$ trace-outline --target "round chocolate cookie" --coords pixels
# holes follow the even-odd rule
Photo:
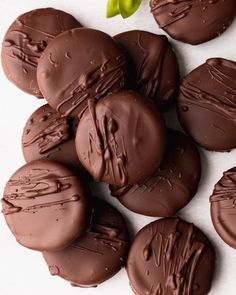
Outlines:
[[[82,166],[78,158],[75,146],[75,134],[74,125],[76,120],[71,118],[62,117],[47,104],[37,109],[30,117],[25,125],[22,137],[22,148],[25,160],[29,162],[33,160],[44,158],[56,161],[71,167],[83,170]]]
[[[120,269],[125,263],[126,257],[128,253],[129,239],[125,223],[120,213],[106,202],[96,199],[94,206],[94,213],[91,226],[82,237],[78,239],[70,246],[62,251],[52,252],[44,252],[43,255],[49,267],[49,270],[52,275],[57,275],[65,279],[70,282],[75,286],[86,287],[93,287],[103,282],[111,277],[120,270]]]
[[[119,186],[136,183],[144,179],[155,171],[159,166],[164,154],[166,139],[166,131],[164,121],[160,113],[145,99],[133,92],[124,91],[106,97],[98,101],[92,99],[88,101],[88,108],[79,123],[76,136],[76,147],[79,158],[82,164],[93,177],[95,181],[100,181]]]
[[[89,223],[90,215],[89,203],[80,179],[64,166],[56,162],[45,160],[35,160],[23,166],[15,172],[5,186],[4,195],[2,201],[4,216],[9,227],[18,242],[22,245],[31,249],[40,251],[49,250],[53,251],[62,249],[69,245],[78,237],[84,233]]]
[[[197,227],[178,218],[166,218],[151,223],[144,227],[136,236],[132,244],[129,254],[127,264],[127,270],[131,286],[136,295],[153,294],[174,295],[172,294],[201,295],[206,295],[210,290],[215,268],[215,251],[208,239]]]
[[[183,79],[180,88],[180,92],[178,100],[178,114],[180,122],[185,131],[193,137],[196,142],[208,150],[219,151],[227,151],[236,148],[236,68],[236,64],[235,62],[219,58],[207,59],[206,63],[205,63],[194,70]]]
[[[166,155],[161,165],[154,174],[150,176],[144,181],[134,185],[128,185],[120,188],[110,186],[111,194],[116,197],[126,207],[134,212],[146,215],[153,216],[169,217],[174,215],[179,210],[185,206],[192,198],[196,193],[201,174],[201,163],[198,151],[190,139],[180,132],[172,130],[169,130],[168,134]]]
[[[47,48],[41,58],[39,64],[37,74],[39,86],[44,96],[50,105],[62,115],[76,117],[81,115],[87,107],[87,103],[88,99],[93,98],[99,99],[104,96],[125,87],[126,76],[127,58],[120,46],[109,36],[103,32],[91,29],[80,28],[65,32],[53,40]]]
[[[151,11],[156,21],[163,30],[164,30],[173,38],[189,44],[196,45],[205,42],[221,35],[231,24],[235,16],[236,10],[236,4],[235,0],[216,0],[212,1],[206,0],[186,0],[188,1],[178,0],[150,0]]]
[[[45,8],[43,9],[38,9],[31,11],[19,16],[12,24],[5,35],[2,46],[2,63],[4,71],[8,79],[18,87],[24,91],[38,97],[43,97],[39,89],[36,76],[38,61],[42,53],[50,42],[59,34],[70,29],[82,26],[75,18],[66,12],[50,8]]]
[[[167,107],[176,93],[179,79],[179,71],[176,57],[171,45],[165,35],[157,35],[143,31],[134,30],[132,31],[125,32],[115,36],[115,39],[125,48],[129,55],[131,63],[130,64],[130,72],[129,76],[130,80],[130,88],[135,90],[153,100],[159,107]]]
[[[216,231],[219,235],[227,244],[236,249],[236,229],[235,225],[236,221],[236,167],[235,167],[225,172],[224,172],[223,176],[215,186],[212,196],[210,197],[211,207],[211,215],[212,221]]]

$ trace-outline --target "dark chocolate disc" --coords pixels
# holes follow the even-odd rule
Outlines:
[[[106,202],[96,199],[94,206],[94,213],[91,226],[82,237],[78,239],[67,248],[63,250],[55,252],[44,252],[43,254],[51,274],[60,276],[73,284],[73,286],[88,287],[95,286],[103,282],[111,277],[118,272],[125,262],[128,250],[129,240],[128,234],[125,223],[120,213]]]
[[[62,115],[75,117],[82,114],[87,105],[88,98],[94,98],[98,99],[110,93],[118,90],[124,87],[126,79],[127,58],[120,46],[109,36],[103,32],[91,29],[80,28],[65,32],[53,40],[45,51],[39,62],[37,74],[39,86],[44,96],[50,105]]]
[[[180,88],[180,92],[178,100],[178,112],[180,123],[187,133],[191,135],[196,142],[208,150],[221,151],[227,151],[236,148],[236,68],[236,63],[232,61],[219,58],[210,58],[205,63],[194,70],[183,79]]]
[[[236,4],[235,0],[216,0],[212,1],[206,0],[186,0],[188,1],[180,0],[150,0],[151,11],[156,21],[163,30],[164,30],[173,38],[189,44],[196,45],[205,42],[221,35],[231,24],[235,16],[236,10]]]
[[[215,251],[208,239],[197,227],[178,218],[166,218],[151,223],[144,227],[136,236],[132,244],[129,254],[127,264],[127,270],[131,286],[136,295],[152,294],[169,295],[206,295],[210,290],[215,268]]]
[[[4,71],[8,79],[18,87],[28,93],[41,98],[42,95],[38,87],[36,75],[38,61],[41,55],[49,43],[59,34],[70,29],[82,26],[75,18],[66,12],[50,8],[44,8],[27,12],[24,14],[19,16],[12,24],[5,35],[2,46],[2,63]]]
[[[169,105],[171,100],[174,98],[178,86],[179,74],[177,59],[171,45],[165,35],[157,35],[143,31],[134,30],[132,31],[125,32],[115,36],[115,38],[126,50],[130,58],[130,71],[129,78],[130,88],[133,89],[155,101],[158,106],[165,107]]]
[[[6,184],[2,201],[4,216],[9,227],[18,242],[22,245],[31,249],[40,251],[49,250],[53,251],[62,249],[71,244],[75,239],[83,234],[87,228],[90,216],[89,203],[80,179],[64,166],[56,162],[45,160],[35,160],[23,166],[15,172]]]
[[[68,166],[82,170],[83,170],[82,165],[78,158],[75,146],[75,134],[74,125],[77,123],[75,119],[63,117],[47,104],[37,109],[29,118],[24,128],[22,139],[22,148],[25,160],[29,162],[33,160],[44,158],[57,161]]]
[[[144,179],[156,170],[159,166],[163,156],[166,142],[164,121],[160,113],[145,99],[133,92],[124,91],[106,97],[98,101],[93,100],[89,100],[89,107],[80,120],[76,136],[76,146],[78,155],[80,160],[83,165],[93,177],[95,181],[102,181],[111,184],[121,186],[138,182]]]
[[[223,176],[215,186],[212,196],[210,197],[211,207],[211,215],[212,221],[216,231],[219,235],[227,244],[236,249],[236,229],[235,225],[236,221],[236,167],[235,167],[225,172],[224,172]]]
[[[201,174],[201,163],[198,151],[190,139],[180,132],[169,129],[167,141],[167,149],[165,157],[160,166],[155,173],[139,184],[125,186],[120,188],[116,187],[111,187],[111,194],[116,197],[126,207],[134,212],[146,215],[153,216],[169,217],[175,214],[189,202],[196,193]]]

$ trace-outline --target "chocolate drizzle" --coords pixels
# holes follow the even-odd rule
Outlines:
[[[122,80],[121,85],[124,85],[124,78],[122,69],[125,65],[127,61],[126,56],[119,56],[116,58],[117,64],[110,66],[111,60],[105,60],[101,65],[96,67],[92,69],[85,70],[85,74],[83,74],[72,82],[65,88],[61,90],[59,96],[66,97],[58,105],[56,109],[58,113],[63,113],[63,116],[69,116],[78,108],[82,108],[78,115],[80,118],[88,106],[82,107],[80,106],[85,104],[88,99],[94,98],[98,99],[108,94],[115,84]],[[92,87],[96,87],[95,92],[92,96],[89,93],[89,89]],[[63,109],[66,105],[67,110],[64,113]]]
[[[215,0],[211,1],[207,0],[203,0],[199,1],[195,0],[151,0],[150,3],[151,11],[160,27],[168,32],[172,37],[190,44],[199,44],[209,40],[217,36],[227,29],[227,28],[231,23],[235,14],[236,8],[234,0]],[[205,29],[205,32],[204,32],[200,29]]]
[[[234,132],[236,123],[236,63],[233,61],[227,60],[220,58],[213,58],[207,60],[204,64],[200,66],[187,75],[183,80],[180,87],[180,92],[178,100],[178,112],[180,121],[182,126],[194,139],[198,143],[207,149],[217,151],[228,151],[236,147],[236,137]]]
[[[11,179],[7,184],[8,189],[9,193],[4,194],[2,201],[3,205],[3,214],[7,215],[10,214],[22,212],[27,213],[37,213],[39,209],[47,208],[51,206],[62,205],[68,202],[78,201],[81,198],[78,196],[72,196],[71,198],[58,201],[32,205],[23,207],[15,206],[13,201],[17,201],[17,203],[22,200],[35,200],[38,198],[61,192],[68,189],[72,186],[74,181],[76,181],[76,177],[72,176],[64,177],[58,177],[56,173],[53,171],[42,169],[34,169],[30,171],[28,176],[24,176],[17,179]]]
[[[4,195],[2,199],[2,212],[10,229],[18,242],[22,245],[33,250],[44,251],[56,251],[64,248],[71,244],[74,240],[85,232],[90,221],[90,209],[85,191],[78,177],[74,173],[64,166],[56,162],[41,159],[41,160],[32,161],[16,171],[7,183],[4,190]]]
[[[220,181],[215,185],[214,192],[210,199],[211,202],[222,202],[233,199],[236,208],[236,168],[233,168],[225,172],[224,173],[224,174]],[[224,208],[227,209],[227,207]]]
[[[87,108],[87,103],[88,99],[99,99],[105,96],[121,89],[125,86],[127,73],[126,67],[127,61],[127,57],[123,51],[111,37],[103,32],[91,29],[80,28],[67,31],[57,37],[49,44],[40,60],[37,72],[37,76],[40,89],[48,103],[63,116],[81,117],[84,112]]]
[[[228,67],[234,71],[236,70],[236,64],[222,59],[209,59],[206,63],[208,74],[215,82],[222,85],[225,89],[224,93],[218,93],[218,95],[214,95],[209,92],[202,90],[196,81],[191,81],[184,79],[181,85],[180,90],[180,103],[187,105],[191,105],[194,104],[200,107],[206,108],[210,110],[214,110],[227,119],[232,121],[236,124],[236,111],[235,113],[236,105],[236,80],[226,73]],[[220,69],[223,67],[224,70]]]
[[[236,167],[235,167],[223,173],[223,177],[218,181],[214,188],[213,193],[210,198],[211,208],[211,215],[214,226],[217,232],[224,241],[232,247],[236,249],[236,232],[235,228],[236,214]]]
[[[36,144],[38,148],[39,153],[42,154],[46,153],[72,138],[71,130],[68,118],[63,118],[56,112],[53,111],[46,114],[42,114],[41,118],[36,121],[32,117],[33,122],[28,123],[25,128],[26,136],[31,132],[31,129],[39,131],[35,134],[31,138],[24,141],[23,137],[23,148],[29,147],[32,145]],[[48,124],[43,129],[41,128],[42,122],[44,122],[48,120]]]
[[[175,294],[180,295],[207,294],[209,290],[214,268],[214,250],[207,239],[194,225],[186,223],[177,218],[173,219],[163,219],[152,223],[148,225],[139,232],[133,243],[128,259],[127,269],[131,284],[136,294],[159,295]],[[207,268],[209,268],[211,273],[207,275],[210,280],[203,283],[204,275],[201,271],[205,271],[203,267],[205,263],[210,263]],[[202,281],[199,287],[196,293],[196,285]],[[143,253],[138,254],[139,250]],[[146,239],[150,240],[147,243]]]
[[[100,181],[104,175],[111,174],[114,180],[117,174],[122,184],[127,184],[127,170],[126,159],[127,157],[125,147],[124,140],[120,139],[123,143],[122,150],[123,151],[119,152],[115,134],[119,127],[115,119],[111,117],[107,119],[106,115],[102,116],[98,122],[96,115],[96,102],[93,100],[89,100],[88,104],[93,130],[94,131],[89,133],[89,144],[88,156],[89,162],[91,162],[90,153],[93,153],[93,148],[95,148],[98,155],[99,159],[97,159],[99,166],[96,167],[97,172],[96,170],[93,174],[95,181]],[[119,171],[115,174],[114,170]]]

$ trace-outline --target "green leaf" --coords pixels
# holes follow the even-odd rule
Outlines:
[[[114,16],[120,14],[119,5],[119,0],[108,0],[107,7],[107,13],[106,11],[107,18],[113,17]]]
[[[136,12],[140,5],[142,1],[143,0],[119,0],[119,7],[120,13],[124,19],[130,16]]]

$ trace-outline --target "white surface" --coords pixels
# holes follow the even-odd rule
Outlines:
[[[40,295],[45,294],[72,295],[76,294],[83,295],[133,294],[129,288],[127,276],[124,269],[111,279],[95,289],[85,289],[73,288],[66,282],[59,278],[51,277],[40,253],[35,252],[25,249],[17,244],[6,225],[2,213],[0,215],[0,295]],[[190,204],[179,213],[181,217],[194,223],[205,231],[211,239],[216,248],[217,254],[217,263],[216,274],[210,295],[236,295],[236,251],[225,244],[218,236],[214,230],[210,219],[209,202],[209,197],[215,184],[221,176],[223,171],[236,165],[236,149],[230,153],[212,153],[201,150],[203,174],[198,192]],[[49,6],[61,9],[73,14],[85,26],[96,28],[111,34],[115,34],[130,29],[141,29],[159,33],[163,33],[156,25],[149,11],[148,0],[144,0],[140,10],[133,16],[125,21],[118,17],[109,20],[105,18],[106,0],[0,0],[0,17],[1,21],[0,32],[0,37],[2,41],[5,32],[13,20],[20,14],[34,8],[45,7]],[[5,77],[1,68],[0,73],[1,86],[0,91],[0,132],[1,136],[0,151],[0,191],[3,192],[4,185],[13,172],[24,163],[21,150],[21,135],[24,124],[31,113],[44,102],[22,92],[9,82]],[[218,56],[236,60],[236,50],[235,46],[236,36],[236,21],[221,37],[202,45],[194,47],[173,41],[180,61],[182,75],[205,61],[209,57]],[[106,198],[119,209],[127,219],[130,226],[135,232],[146,224],[154,219],[131,213],[120,205],[106,193]],[[176,126],[174,111],[168,116],[168,126]]]

